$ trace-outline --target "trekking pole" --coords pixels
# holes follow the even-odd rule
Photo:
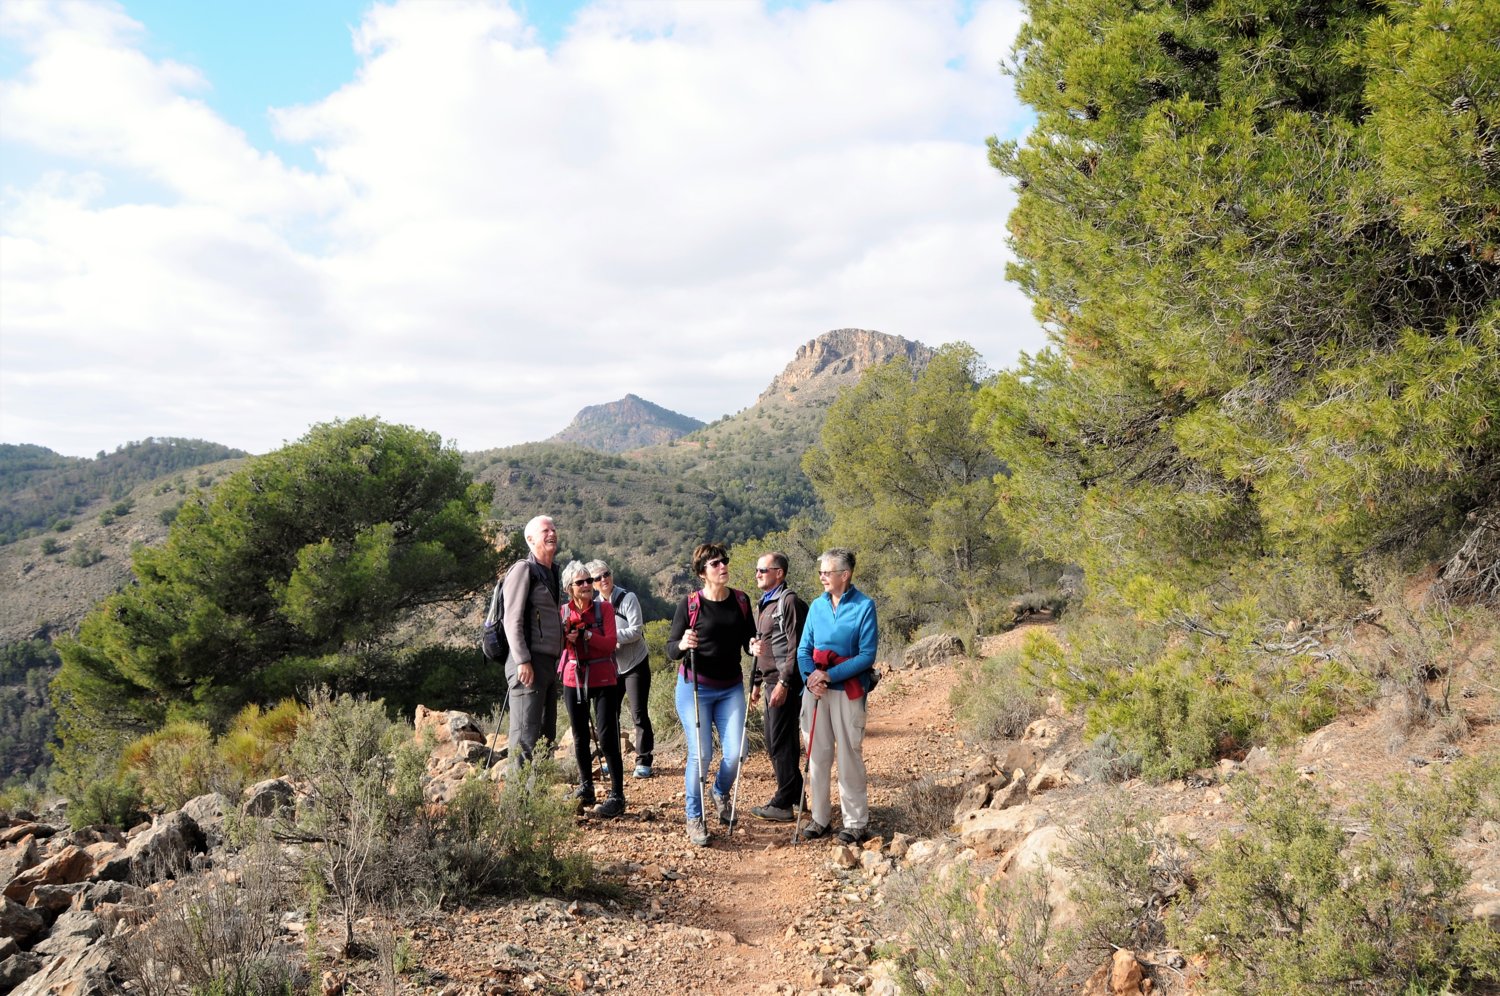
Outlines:
[[[732,792],[730,820],[728,826],[728,834],[732,836],[739,812],[738,807],[738,796],[744,768],[748,754],[748,725],[749,705],[747,692],[744,718],[741,735],[741,750]]]
[[[700,809],[705,829],[708,824],[704,807],[709,803],[708,784],[701,731],[701,714],[699,704],[698,686],[696,664],[696,648],[690,648],[688,652],[689,670],[692,683],[694,715],[694,728],[695,746],[697,751],[698,779],[700,790]]]
[[[803,768],[803,795],[799,797],[792,838],[793,845],[799,842],[799,835],[801,828],[801,823],[805,810],[805,802],[809,789],[810,758],[813,747],[817,721],[821,705],[821,699],[815,697],[814,704],[814,710],[809,729],[807,746]]]

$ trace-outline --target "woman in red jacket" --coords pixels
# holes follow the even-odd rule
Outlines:
[[[577,798],[599,818],[617,819],[625,810],[621,748],[618,725],[623,686],[619,683],[614,655],[617,644],[614,610],[609,601],[595,596],[594,581],[580,561],[572,561],[562,570],[561,585],[570,598],[560,610],[565,645],[558,666],[580,774]],[[610,797],[596,807],[590,713],[592,707],[598,743],[607,762],[611,785]]]

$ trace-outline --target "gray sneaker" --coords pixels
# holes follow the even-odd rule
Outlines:
[[[769,805],[755,806],[750,811],[752,815],[762,820],[785,823],[794,822],[795,816],[791,810]]]
[[[687,821],[686,832],[689,842],[695,846],[703,847],[709,844],[709,835],[705,821],[701,818]]]

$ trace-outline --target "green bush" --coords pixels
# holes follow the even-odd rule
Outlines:
[[[1468,875],[1454,856],[1453,844],[1469,820],[1500,803],[1500,758],[1455,765],[1445,780],[1418,786],[1403,780],[1373,794],[1354,814],[1369,825],[1367,833],[1354,834],[1332,816],[1329,804],[1314,786],[1284,771],[1265,785],[1248,784],[1233,794],[1244,815],[1245,833],[1222,838],[1200,867],[1196,908],[1169,926],[1174,944],[1210,955],[1210,979],[1218,990],[1237,996],[1305,996],[1330,993],[1477,993],[1500,981],[1500,937],[1486,924],[1468,919],[1462,894]]]
[[[85,785],[77,797],[70,799],[68,814],[69,824],[76,829],[99,825],[129,828],[146,817],[142,808],[143,798],[138,784],[130,776],[110,775],[94,780]]]
[[[1287,636],[1284,624],[1266,614],[1254,595],[1216,601],[1207,593],[1189,595],[1172,585],[1138,577],[1125,591],[1133,612],[1086,617],[1069,626],[1065,645],[1047,632],[1029,632],[1022,646],[1022,667],[1062,691],[1066,706],[1087,706],[1087,734],[1114,733],[1124,751],[1140,755],[1143,774],[1156,779],[1179,777],[1225,756],[1239,756],[1256,744],[1285,742],[1331,721],[1342,709],[1368,700],[1375,686],[1313,640]]]
[[[1079,911],[1073,929],[1081,952],[1107,957],[1114,949],[1157,950],[1166,939],[1169,906],[1189,879],[1188,855],[1176,841],[1155,829],[1159,815],[1143,804],[1131,801],[1123,792],[1096,799],[1079,823],[1068,831],[1068,845],[1058,863],[1074,872],[1074,883],[1070,893]]]
[[[959,863],[940,873],[904,873],[893,880],[888,894],[900,947],[895,959],[898,979],[904,992],[950,996],[989,994],[996,996],[1056,996],[1075,991],[1062,974],[1068,952],[1066,942],[1052,936],[1052,911],[1045,876],[1037,871],[1022,873],[1011,879],[993,879],[986,884],[972,865]]]
[[[267,710],[251,703],[237,714],[217,743],[216,750],[224,765],[233,775],[239,786],[280,774],[304,710],[295,700],[287,699]]]
[[[40,552],[44,555],[54,555],[63,551],[66,547],[54,537],[49,536],[43,538],[40,544]]]
[[[128,745],[121,754],[120,769],[138,784],[145,800],[160,811],[174,810],[190,799],[209,792],[227,790],[230,779],[227,766],[216,749],[212,732],[205,724],[189,721],[173,721],[157,731],[139,738]]]
[[[449,807],[440,844],[440,864],[459,897],[502,892],[577,894],[593,885],[592,862],[585,852],[567,850],[576,835],[575,804],[561,791],[556,762],[539,758],[508,776],[502,786],[479,776],[466,781]]]
[[[81,541],[74,544],[67,563],[80,568],[87,568],[103,560],[104,555],[100,546],[97,542],[87,541]]]
[[[970,738],[981,740],[1018,739],[1031,722],[1044,713],[1046,706],[1045,692],[1032,675],[1021,667],[1021,649],[1015,648],[967,668],[963,677],[950,693],[950,703]]]

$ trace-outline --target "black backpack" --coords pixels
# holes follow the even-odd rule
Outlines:
[[[484,621],[481,634],[481,648],[484,655],[490,661],[504,662],[509,654],[508,638],[505,629],[504,621],[503,576],[497,583],[493,593],[490,607]]]

